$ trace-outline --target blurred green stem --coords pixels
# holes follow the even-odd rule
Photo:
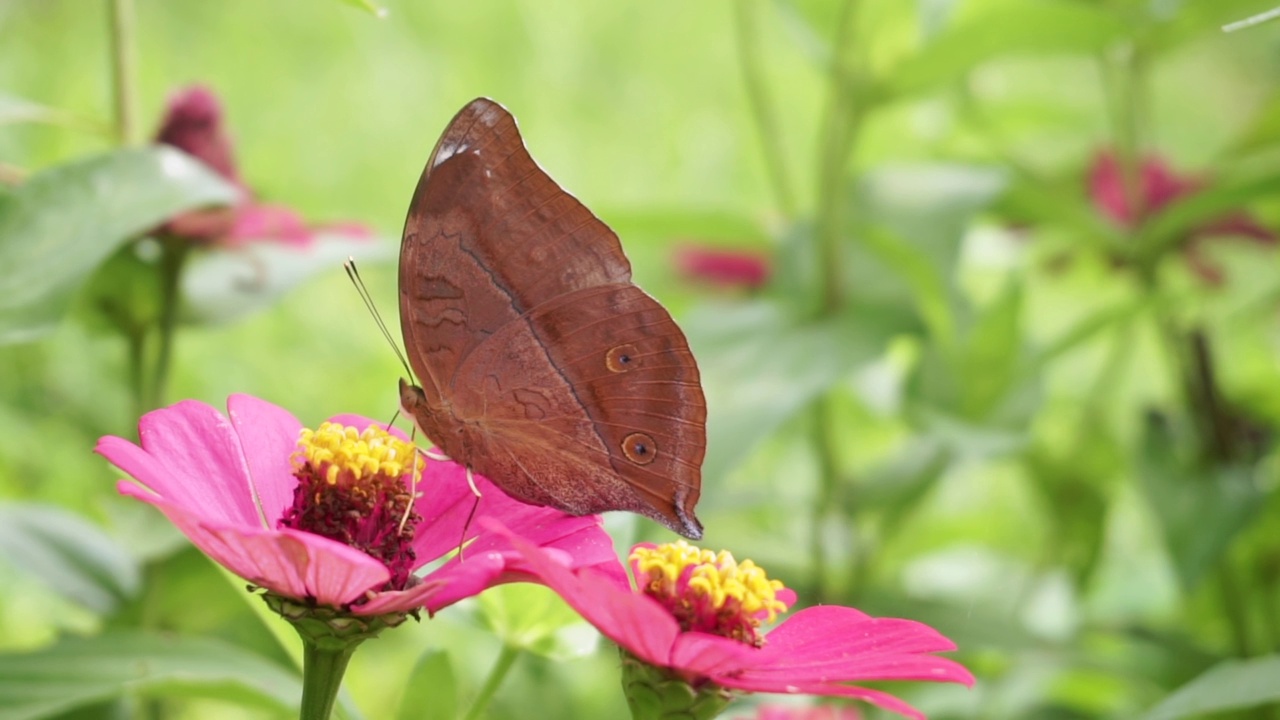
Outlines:
[[[774,107],[763,73],[759,29],[755,13],[757,9],[752,0],[739,0],[731,3],[735,19],[736,38],[740,65],[753,119],[759,136],[767,173],[780,209],[788,221],[796,215],[796,205],[787,167]]]
[[[126,340],[128,351],[128,362],[129,386],[134,406],[134,418],[140,418],[142,414],[149,410],[145,380],[145,348],[146,334],[144,330],[134,329],[126,332]]]
[[[110,0],[111,10],[111,40],[113,84],[117,135],[120,145],[134,145],[141,141],[137,121],[137,66],[135,40],[136,16],[133,0]]]
[[[832,45],[828,106],[824,118],[819,160],[818,203],[815,234],[821,275],[820,314],[829,315],[838,308],[843,298],[841,244],[848,183],[845,175],[850,153],[855,143],[862,112],[856,96],[861,86],[859,69],[854,68],[851,56],[858,4],[856,0],[844,0],[841,4]]]
[[[172,357],[177,321],[181,276],[190,248],[189,242],[182,238],[167,236],[160,239],[162,251],[157,268],[160,273],[160,309],[157,329],[158,339],[146,401],[148,410],[160,407],[165,401]]]
[[[487,708],[497,690],[505,679],[521,651],[509,645],[504,645],[500,655],[495,662],[479,692],[465,716],[465,720],[474,720],[484,715]]]
[[[844,0],[840,8],[832,44],[828,106],[823,121],[822,139],[818,161],[818,203],[814,237],[821,274],[819,316],[829,316],[838,311],[844,300],[844,269],[841,249],[844,233],[844,209],[848,202],[846,174],[849,156],[855,143],[863,110],[856,93],[861,89],[860,72],[851,56],[858,9],[857,0]],[[819,490],[815,495],[810,524],[815,599],[820,602],[827,591],[827,571],[828,555],[825,548],[824,521],[833,506],[838,483],[838,463],[830,432],[832,417],[831,398],[822,397],[815,402],[812,440],[819,466]]]

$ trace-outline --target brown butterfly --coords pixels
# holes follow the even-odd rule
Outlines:
[[[695,361],[683,334],[666,310],[631,281],[631,267],[614,232],[553,180],[531,158],[510,112],[489,99],[476,99],[456,114],[434,149],[412,198],[402,241],[399,278],[401,325],[410,364],[422,387],[400,381],[401,405],[420,430],[453,460],[486,477],[516,499],[580,515],[621,509],[645,515],[688,537],[700,538],[703,530],[693,511],[700,494],[700,470],[705,450],[705,402]]]

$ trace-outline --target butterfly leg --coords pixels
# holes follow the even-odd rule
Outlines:
[[[406,503],[406,507],[398,526],[397,534],[402,534],[405,526],[415,504],[416,499],[422,495],[417,490],[421,477],[418,464],[418,455],[420,454],[431,457],[414,445],[415,456],[412,465],[412,472],[410,490],[410,501]]]

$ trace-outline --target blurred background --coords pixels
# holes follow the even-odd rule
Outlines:
[[[309,426],[340,412],[390,418],[402,372],[340,267],[353,254],[386,321],[396,328],[395,256],[409,197],[442,128],[468,100],[488,95],[516,115],[533,157],[620,235],[641,285],[674,312],[698,356],[711,411],[702,500],[703,546],[754,559],[810,603],[837,603],[928,622],[956,641],[977,688],[887,686],[936,718],[1280,718],[1280,550],[1276,430],[1280,423],[1280,94],[1280,21],[1223,33],[1222,26],[1270,9],[1267,0],[729,0],[599,3],[565,0],[467,2],[288,0],[261,2],[0,0],[0,717],[290,717],[297,694],[260,682],[259,662],[293,678],[290,631],[150,511],[116,497],[117,472],[90,450],[101,434],[133,435],[140,412],[187,397],[222,406],[230,392],[252,393],[288,408]],[[539,588],[506,588],[366,644],[347,674],[349,717],[450,717],[471,705],[504,647],[519,653],[485,716],[528,717],[528,707],[557,708],[561,717],[624,717],[615,654]],[[183,113],[217,117],[234,153],[220,160],[173,136],[164,139],[203,160],[175,182],[155,156],[120,155]],[[617,545],[669,536],[647,520],[609,516]],[[124,686],[111,672],[131,659],[181,670]],[[191,216],[190,209],[231,204],[231,215]],[[178,649],[149,644],[156,635],[193,639]],[[729,714],[751,717],[754,697]]]

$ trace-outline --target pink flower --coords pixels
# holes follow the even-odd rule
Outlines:
[[[733,249],[725,249],[689,244],[678,248],[675,255],[675,261],[678,272],[689,279],[727,288],[745,288],[753,290],[764,286],[770,278],[771,268],[767,257],[759,253]]]
[[[315,228],[308,227],[300,215],[284,206],[259,204],[241,179],[235,161],[233,147],[224,125],[221,105],[216,95],[205,86],[193,85],[170,96],[166,113],[155,138],[156,142],[171,145],[200,160],[239,188],[241,192],[241,200],[232,207],[195,210],[174,217],[161,229],[166,233],[234,248],[251,241],[271,240],[303,249],[311,244],[317,231],[325,230],[355,238],[367,238],[372,235],[365,227],[351,223]]]
[[[422,460],[397,430],[389,434],[366,418],[342,415],[315,431],[307,430],[287,411],[250,395],[231,395],[226,416],[207,404],[189,400],[145,414],[139,422],[140,445],[112,435],[101,438],[94,450],[140,482],[119,481],[118,490],[158,508],[201,550],[235,574],[276,595],[364,616],[411,612],[423,607],[431,613],[501,582],[534,579],[528,565],[506,536],[477,532],[478,522],[466,523],[474,501],[462,467],[450,462],[428,462],[413,494],[408,483]],[[576,517],[512,500],[485,479],[474,478],[482,496],[475,517],[499,520],[524,538],[521,542],[575,568],[599,565],[604,573],[616,572],[617,558],[597,516]],[[414,573],[458,548],[466,525],[468,543],[461,560],[455,556],[419,578]]]
[[[581,615],[633,657],[698,690],[710,686],[736,691],[837,696],[860,699],[912,718],[924,718],[915,708],[887,693],[849,684],[857,681],[914,680],[973,684],[973,676],[957,662],[931,654],[954,650],[954,644],[929,626],[910,620],[872,617],[852,608],[821,605],[800,610],[765,635],[758,629],[795,601],[794,593],[766,577],[750,560],[737,564],[728,553],[712,554],[680,542],[663,546],[639,545],[631,552],[632,569],[640,589],[634,591],[616,571],[605,575],[596,568],[572,568],[487,520],[496,532],[503,533],[524,556],[535,573]]]
[[[1098,210],[1122,227],[1133,228],[1149,217],[1156,214],[1175,201],[1204,190],[1211,185],[1211,180],[1203,176],[1178,175],[1160,156],[1149,156],[1141,160],[1136,181],[1136,197],[1131,201],[1125,189],[1124,180],[1118,160],[1113,152],[1104,150],[1097,153],[1089,172],[1088,187],[1093,203]],[[1247,239],[1261,245],[1274,245],[1277,241],[1277,235],[1243,211],[1233,211],[1221,217],[1192,229],[1183,243],[1184,254],[1196,274],[1210,284],[1220,284],[1224,279],[1221,269],[1206,260],[1202,245],[1206,237],[1231,236]]]

